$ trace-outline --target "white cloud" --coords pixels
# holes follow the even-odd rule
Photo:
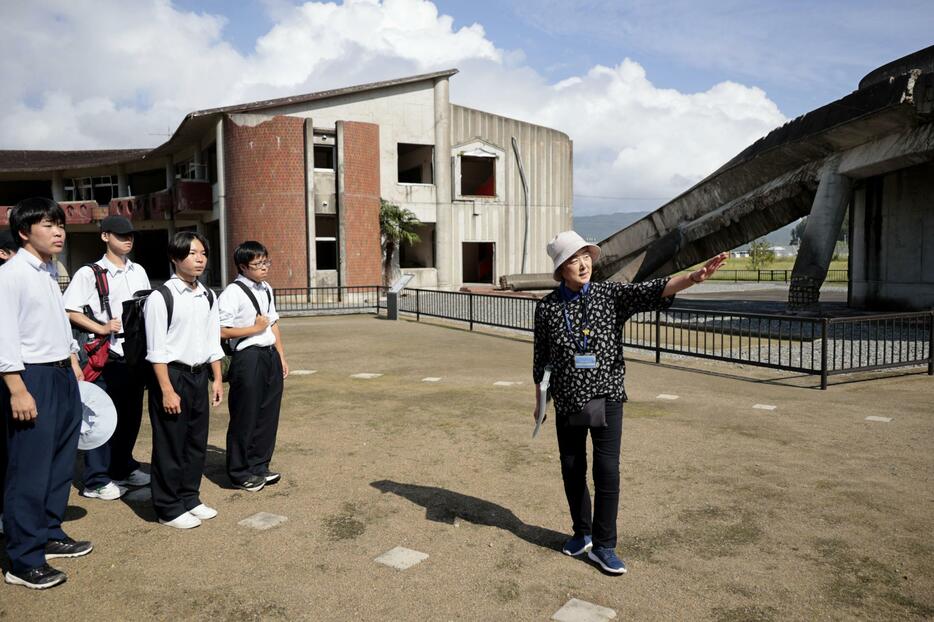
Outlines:
[[[47,0],[41,3],[22,3],[7,10],[0,28],[0,78],[6,86],[0,96],[0,148],[38,148],[55,149],[135,147],[159,144],[188,111],[335,87],[457,66],[462,72],[452,81],[452,98],[455,102],[561,129],[575,141],[575,192],[584,195],[673,197],[785,119],[762,90],[727,81],[696,94],[655,87],[639,62],[626,58],[615,67],[597,66],[553,84],[526,64],[521,50],[498,50],[479,24],[458,28],[428,0],[348,0],[343,4],[309,2],[295,7],[270,0],[268,6],[275,23],[248,54],[239,53],[224,37],[225,18],[182,11],[166,0],[104,1]],[[615,211],[627,205],[610,201],[592,205],[581,199],[586,211]]]

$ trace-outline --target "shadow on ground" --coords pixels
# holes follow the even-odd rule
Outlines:
[[[507,531],[529,543],[549,549],[559,551],[567,535],[553,530],[524,523],[510,510],[497,504],[475,497],[436,487],[402,483],[386,480],[379,480],[369,484],[384,493],[393,493],[425,508],[427,520],[452,524],[458,518],[474,524],[495,527]]]

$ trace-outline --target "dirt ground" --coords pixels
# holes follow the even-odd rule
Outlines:
[[[71,495],[66,531],[75,538],[93,540],[96,549],[86,558],[54,561],[69,575],[67,584],[42,593],[0,584],[0,620],[547,620],[571,597],[613,608],[621,620],[757,620],[934,619],[934,378],[916,373],[869,381],[836,377],[827,392],[814,389],[818,381],[683,359],[663,366],[630,360],[624,421],[619,552],[630,568],[625,577],[604,576],[593,564],[558,552],[569,528],[551,418],[541,436],[533,441],[529,338],[470,333],[458,328],[361,316],[286,319],[282,326],[292,370],[317,370],[288,378],[274,467],[283,473],[283,481],[256,494],[231,489],[223,473],[226,405],[214,410],[202,499],[221,514],[197,529],[183,532],[158,525],[148,502],[104,502]],[[403,572],[377,564],[374,558],[397,545],[428,553],[429,559]],[[239,526],[237,522],[262,510],[287,517],[286,523],[263,532]],[[136,456],[148,462],[150,431],[145,423]],[[358,371],[384,374],[372,380],[351,379]],[[869,414],[893,417],[890,423],[864,421]],[[775,405],[774,411],[752,409],[756,403]],[[656,399],[662,393],[679,395],[677,400]]]

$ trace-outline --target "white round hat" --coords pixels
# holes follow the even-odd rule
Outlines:
[[[546,250],[553,262],[553,277],[556,281],[560,281],[559,271],[563,263],[583,248],[587,249],[594,262],[597,261],[600,255],[600,248],[596,245],[589,243],[574,231],[565,231],[556,235],[548,244]]]
[[[112,400],[106,392],[98,386],[90,382],[80,381],[78,385],[82,404],[82,419],[79,437],[78,448],[85,451],[98,448],[105,444],[110,438],[115,430],[117,423],[117,412]]]

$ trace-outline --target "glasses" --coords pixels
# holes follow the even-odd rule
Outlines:
[[[584,254],[576,255],[566,261],[566,265],[573,267],[577,267],[583,262],[588,264],[592,264],[592,256],[588,253],[582,253]]]
[[[253,269],[258,269],[267,268],[272,266],[272,260],[264,260],[262,261],[255,262],[248,264],[248,268],[249,267]]]

